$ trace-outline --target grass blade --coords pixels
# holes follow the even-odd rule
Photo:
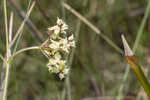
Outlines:
[[[128,45],[123,35],[122,34],[122,38],[125,54],[125,56],[127,61],[130,66],[130,67],[133,71],[139,81],[141,85],[144,89],[146,93],[150,100],[150,85],[144,74],[144,72],[142,70],[138,60],[137,61],[136,55],[135,57],[132,51]]]
[[[150,0],[148,0],[148,4],[143,18],[139,29],[137,33],[136,39],[134,43],[133,50],[134,54],[136,52],[138,44],[139,44],[143,31],[146,21],[148,18],[148,16],[150,12]],[[130,69],[128,63],[126,66],[125,72],[123,78],[123,80],[118,92],[119,93],[117,97],[117,100],[122,100],[123,96],[124,84],[126,81],[129,75]]]

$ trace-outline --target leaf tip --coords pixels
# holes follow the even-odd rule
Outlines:
[[[134,55],[127,42],[123,34],[121,36],[122,40],[125,53],[125,56],[133,56]]]

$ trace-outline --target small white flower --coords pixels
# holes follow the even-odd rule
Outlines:
[[[60,67],[56,65],[56,68],[55,66],[53,72],[55,73],[59,73],[60,72],[59,68]]]
[[[61,41],[60,39],[59,43],[64,45],[68,43],[68,42],[67,38],[63,38],[65,39],[61,38]]]
[[[60,60],[61,58],[61,56],[59,52],[57,52],[54,56],[54,57],[56,60]]]
[[[57,64],[57,61],[55,59],[51,58],[49,61],[48,66],[53,66]]]
[[[59,78],[62,80],[65,76],[63,73],[59,73]]]
[[[50,59],[48,64],[47,65],[48,68],[50,72],[55,73],[59,73],[60,72],[58,62],[59,64],[59,60],[53,59],[54,58]]]
[[[60,46],[58,45],[53,43],[48,46],[53,49],[56,49]]]
[[[59,78],[62,79],[69,73],[69,68],[65,68],[60,74],[59,72]]]
[[[66,33],[66,31],[64,31],[68,29],[68,25],[62,20],[58,18],[57,19],[57,24],[60,28],[61,26],[61,33]]]
[[[51,44],[48,46],[53,49],[58,49],[59,47],[59,42],[55,41],[51,39],[50,40]]]
[[[62,70],[66,67],[66,60],[60,60],[59,65],[60,66],[59,69]]]
[[[67,38],[63,39],[62,39],[58,42],[60,42],[60,48],[64,51],[68,53],[70,48],[70,44],[68,42]]]
[[[48,70],[52,73],[56,73],[56,74],[60,72],[58,67],[54,67],[50,66],[48,67],[49,69]]]
[[[73,35],[69,36],[68,40],[71,41],[75,40],[74,39],[74,35],[72,34]]]
[[[65,68],[63,71],[63,72],[66,76],[69,72],[69,68]]]
[[[73,42],[69,42],[69,43],[71,47],[75,47],[75,41],[71,41]]]
[[[63,25],[62,23],[61,30],[62,33],[66,31],[65,30],[69,29],[68,28],[68,25],[64,23]]]
[[[75,47],[75,42],[73,34],[69,37],[68,38],[69,43],[67,43],[71,46],[69,47]]]
[[[53,31],[55,35],[58,35],[60,32],[61,31],[59,26],[57,25],[54,26],[47,29],[50,31]]]
[[[62,20],[57,17],[57,25],[63,25],[64,24],[63,20]]]

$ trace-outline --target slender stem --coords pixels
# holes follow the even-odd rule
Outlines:
[[[34,47],[30,47],[24,48],[15,52],[9,59],[9,62],[11,60],[17,55],[25,51],[37,49],[41,49],[40,48],[39,46],[32,46]]]
[[[6,41],[6,74],[4,87],[3,100],[6,100],[7,99],[7,95],[6,97],[7,93],[8,79],[9,69],[9,63],[7,61],[9,54],[9,49],[8,42],[9,44],[8,35],[8,25],[7,12],[7,2],[8,1],[4,0],[3,4],[4,2],[4,13],[5,23],[5,27]]]
[[[7,12],[7,4],[6,0],[4,0],[3,4],[4,2],[4,14],[5,22],[5,26],[6,38],[6,55],[8,58],[8,25]]]
[[[40,49],[40,47],[36,46],[32,46],[34,47],[30,47],[24,48],[20,50],[19,50],[12,55],[9,59],[8,61],[10,61],[17,55],[25,51],[37,49]]]
[[[70,76],[67,76],[66,80],[65,83],[66,81],[67,93],[67,100],[71,100],[71,87],[70,80]]]
[[[64,88],[61,94],[61,100],[65,100],[66,90]]]
[[[10,69],[9,64],[7,61],[6,66],[6,71],[5,82],[4,87],[3,100],[7,100],[7,95],[6,97],[7,93],[8,81],[9,71],[9,67]]]

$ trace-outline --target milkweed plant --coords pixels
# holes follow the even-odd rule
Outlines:
[[[50,73],[53,73],[58,74],[59,78],[61,79],[65,78],[65,77],[69,72],[70,69],[68,65],[67,64],[68,57],[71,52],[72,48],[76,47],[75,46],[74,34],[73,36],[73,34],[69,34],[65,31],[68,29],[68,25],[61,19],[57,18],[57,21],[55,26],[51,27],[48,28],[48,32],[49,36],[47,40],[41,45],[41,50],[43,54],[47,57],[49,61],[48,60],[47,66]]]

